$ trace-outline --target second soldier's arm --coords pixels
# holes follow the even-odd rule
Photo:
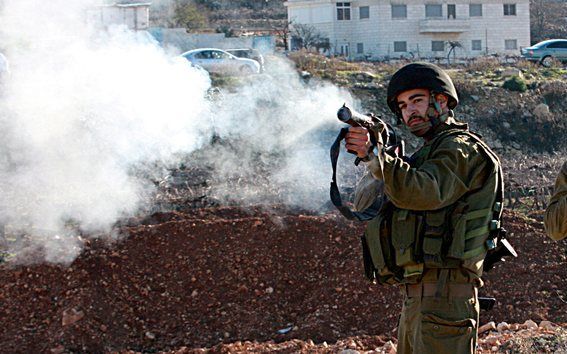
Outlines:
[[[550,237],[555,240],[560,240],[567,237],[567,160],[564,164],[556,181],[554,193],[546,210],[544,220],[545,229]]]

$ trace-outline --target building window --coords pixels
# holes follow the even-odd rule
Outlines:
[[[405,41],[395,41],[394,44],[394,52],[407,52],[407,42]]]
[[[472,17],[482,17],[482,4],[470,4],[469,7],[469,16]]]
[[[441,52],[445,50],[445,42],[443,41],[432,41],[432,51],[435,52]]]
[[[515,39],[509,39],[505,40],[505,49],[508,50],[516,50],[517,48],[517,40]]]
[[[363,43],[357,43],[357,54],[363,54],[364,52],[364,47]]]
[[[337,20],[350,20],[351,18],[351,3],[349,2],[338,2],[336,3],[337,15]]]
[[[472,51],[481,51],[482,49],[482,44],[481,40],[472,40],[472,42],[471,47]]]
[[[442,17],[442,5],[440,4],[426,4],[425,7],[426,13],[426,17]]]
[[[358,9],[360,10],[359,13],[360,16],[358,17],[361,19],[369,19],[370,15],[369,8],[369,6],[362,6]]]
[[[456,5],[454,4],[448,4],[447,7],[447,18],[450,19],[455,19],[456,17]]]
[[[407,18],[407,5],[392,5],[392,18]]]
[[[516,4],[504,4],[503,6],[504,12],[504,16],[516,16]]]

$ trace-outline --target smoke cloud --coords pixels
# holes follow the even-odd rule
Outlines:
[[[22,240],[10,242],[10,252],[39,251],[42,260],[69,264],[78,254],[83,241],[75,230],[80,229],[85,234],[110,234],[116,221],[133,215],[146,207],[155,185],[135,171],[175,166],[179,159],[197,149],[204,149],[203,160],[188,163],[206,163],[214,168],[215,197],[224,201],[245,204],[280,202],[307,209],[317,209],[328,199],[328,185],[331,173],[328,148],[339,125],[334,118],[338,107],[344,102],[353,103],[350,95],[333,86],[320,84],[306,85],[298,78],[293,67],[283,59],[267,74],[256,77],[235,92],[226,93],[220,105],[213,105],[204,98],[211,83],[208,73],[190,66],[185,60],[168,55],[149,37],[119,27],[100,32],[85,25],[83,13],[98,2],[82,1],[80,5],[70,1],[6,0],[0,16],[0,43],[10,61],[11,75],[3,80],[0,95],[0,128],[4,135],[0,143],[0,214],[8,235],[25,235]],[[236,187],[228,182],[236,178],[253,182],[260,164],[264,167],[264,183],[247,183]],[[208,147],[213,133],[232,144]]]

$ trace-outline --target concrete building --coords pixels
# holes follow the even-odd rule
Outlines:
[[[451,47],[450,42],[461,44],[454,50],[457,57],[473,57],[486,54],[519,55],[520,47],[530,46],[530,23],[529,0],[357,0],[349,1],[325,0],[287,0],[288,18],[294,24],[304,24],[312,26],[329,38],[332,54],[343,55],[352,59],[359,58],[425,58],[446,57]]]
[[[147,30],[149,27],[149,11],[150,3],[115,3],[113,4],[102,5],[91,9],[87,12],[87,21],[91,24],[105,29],[114,25],[126,25],[130,30],[139,31]]]

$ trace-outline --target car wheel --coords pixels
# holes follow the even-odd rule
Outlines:
[[[249,66],[245,65],[241,67],[240,68],[240,73],[245,75],[249,75],[253,73],[253,69]]]
[[[543,65],[545,67],[550,67],[554,64],[553,63],[554,60],[552,56],[545,56],[541,61],[541,65]]]

